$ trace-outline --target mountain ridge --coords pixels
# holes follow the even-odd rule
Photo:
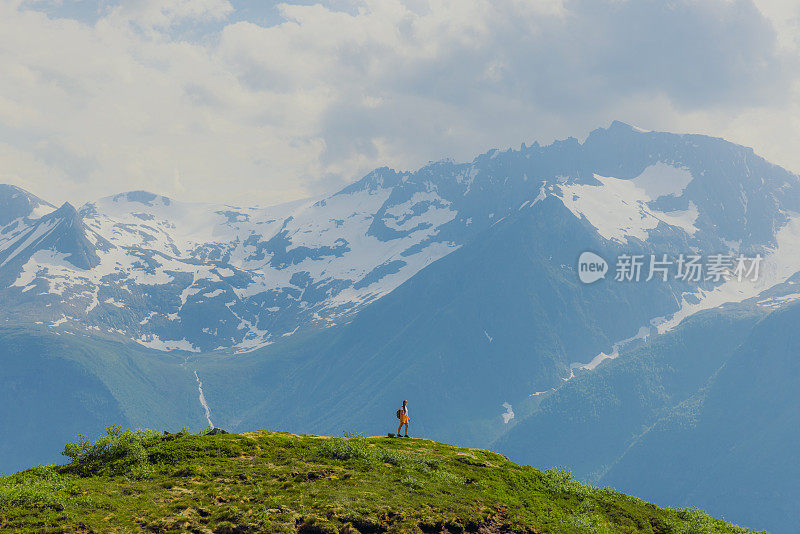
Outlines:
[[[242,352],[266,345],[301,328],[323,327],[348,320],[366,305],[386,295],[417,272],[474,239],[496,221],[547,196],[557,196],[579,218],[586,218],[605,239],[623,242],[650,241],[666,252],[690,249],[761,252],[775,245],[775,229],[787,223],[790,213],[800,212],[797,176],[769,164],[744,147],[706,136],[645,132],[615,120],[609,127],[593,130],[582,143],[572,138],[547,145],[488,151],[468,163],[434,162],[413,172],[379,168],[331,196],[295,204],[256,208],[181,202],[147,191],[129,191],[84,204],[78,210],[88,242],[74,237],[76,267],[90,271],[69,273],[48,251],[53,246],[32,247],[24,265],[0,270],[0,279],[13,280],[2,299],[17,322],[25,323],[35,314],[54,324],[103,330],[161,350],[222,351]],[[13,291],[33,285],[69,298],[39,300],[43,307]],[[596,197],[619,214],[609,222],[591,199]],[[0,229],[0,250],[11,246],[13,230]],[[666,183],[684,180],[681,174],[690,176],[683,190],[670,191]],[[200,316],[218,319],[203,325]],[[728,208],[719,210],[722,199]]]
[[[127,424],[156,419],[167,429],[213,424],[236,431],[264,428],[332,434],[348,428],[375,434],[385,432],[401,398],[411,399],[415,431],[439,440],[484,447],[495,443],[521,461],[573,465],[580,479],[596,481],[612,475],[644,496],[689,498],[664,478],[661,494],[647,483],[669,459],[646,439],[632,440],[695,398],[720,368],[740,361],[731,345],[755,330],[754,322],[799,302],[800,178],[737,145],[709,137],[648,132],[616,123],[585,138],[486,153],[465,164],[446,159],[407,173],[380,168],[335,194],[290,205],[263,208],[187,203],[140,190],[114,195],[47,217],[22,216],[0,229],[0,254],[20,253],[0,271],[0,357],[7,372],[0,381],[1,419],[10,426],[48,420],[48,440],[66,440],[78,424],[96,435],[111,413]],[[28,426],[9,440],[0,465],[18,468],[46,457]],[[756,525],[787,526],[763,514],[744,516],[733,492],[718,501],[705,501],[721,470],[689,501],[712,502],[715,512]],[[760,276],[708,275],[716,257],[762,259]],[[756,455],[748,479],[731,472],[726,480],[764,489],[770,460]],[[583,283],[578,259],[589,250],[606,264],[601,279]],[[680,276],[678,259],[695,256],[703,270],[696,278]],[[621,258],[642,259],[640,276],[620,277]],[[669,438],[702,451],[705,435],[671,434]],[[45,397],[74,413],[66,422],[48,412]],[[800,510],[791,491],[774,495],[777,507]],[[28,390],[19,388],[30,367],[41,375]],[[790,391],[776,388],[775,406],[794,401]],[[758,399],[759,389],[736,380],[744,396]],[[663,278],[651,269],[654,257],[667,263]],[[760,425],[743,417],[742,426],[756,433]],[[693,479],[672,462],[675,478]],[[772,456],[794,461],[777,447]],[[64,230],[45,235],[59,220]],[[769,436],[786,430],[773,424]],[[83,391],[69,390],[71,380]]]

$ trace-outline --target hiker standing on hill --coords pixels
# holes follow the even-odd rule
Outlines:
[[[408,404],[407,400],[403,400],[402,407],[398,412],[398,416],[400,420],[400,424],[397,431],[397,435],[400,436],[400,432],[404,424],[405,426],[405,433],[404,437],[408,437],[408,428],[410,417],[409,418]]]

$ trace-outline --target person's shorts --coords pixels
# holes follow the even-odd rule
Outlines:
[[[401,418],[401,423],[399,424],[407,424],[409,423],[409,419],[407,415],[402,415]]]

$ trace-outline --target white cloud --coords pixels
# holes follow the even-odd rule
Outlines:
[[[54,168],[37,160],[29,153],[18,149],[6,143],[0,143],[0,161],[2,165],[0,169],[0,183],[11,183],[46,198],[48,190],[42,187],[43,184],[49,184],[58,188],[69,189],[70,185],[64,174],[60,169]]]
[[[129,189],[148,189],[186,199],[272,203],[329,190],[381,164],[407,169],[447,155],[463,160],[489,148],[584,133],[615,118],[653,129],[699,131],[732,138],[791,168],[800,169],[796,148],[800,121],[793,46],[798,11],[782,0],[709,0],[705,2],[510,0],[374,0],[278,5],[281,23],[267,27],[236,16],[237,0],[141,0],[95,5],[96,19],[74,20],[53,12],[46,3],[0,2],[0,168],[14,169],[0,175],[56,203],[65,199],[79,202]]]
[[[134,24],[143,29],[168,28],[182,22],[193,22],[225,19],[233,10],[233,6],[226,0],[126,0],[110,10],[108,18],[115,19],[120,22]]]
[[[770,22],[775,27],[780,45],[791,52],[797,52],[800,47],[800,4],[795,0],[755,0],[756,5],[760,11]]]

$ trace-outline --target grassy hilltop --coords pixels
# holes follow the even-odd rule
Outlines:
[[[108,435],[93,441],[82,439],[65,447],[64,453],[73,460],[65,466],[41,466],[0,479],[0,532],[80,532],[315,533],[360,533],[405,532],[413,533],[508,532],[531,533],[745,533],[751,531],[711,518],[696,510],[664,509],[615,491],[584,486],[572,480],[568,472],[557,470],[542,471],[513,463],[501,455],[483,450],[460,448],[427,440],[350,436],[338,438],[271,432],[211,435],[167,434],[111,428]]]

